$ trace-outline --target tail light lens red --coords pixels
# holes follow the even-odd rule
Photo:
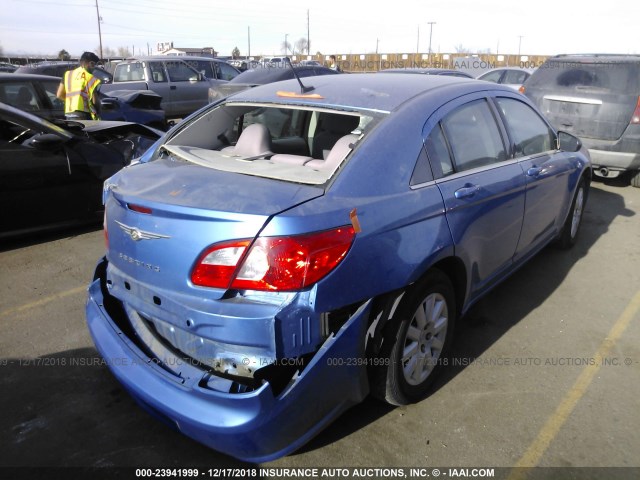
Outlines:
[[[130,210],[140,213],[145,214],[150,214],[152,213],[152,209],[144,206],[128,203],[127,206]]]
[[[291,291],[303,289],[319,281],[332,271],[344,258],[351,246],[355,236],[354,227],[346,226],[335,229],[304,235],[280,237],[259,237],[251,246],[251,240],[240,240],[213,245],[203,252],[192,272],[191,280],[194,285],[217,288],[227,288],[269,291]]]
[[[103,228],[105,243],[106,249],[108,252],[109,248],[109,239],[107,225],[106,208],[104,213],[103,220]]]
[[[636,107],[632,116],[631,122],[629,123],[634,124],[640,124],[640,97],[639,95]]]
[[[524,94],[526,90],[525,86],[523,85],[521,85],[518,90],[519,90],[520,93]]]

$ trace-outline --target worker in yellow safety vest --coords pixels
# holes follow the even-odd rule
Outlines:
[[[63,79],[57,90],[57,97],[65,102],[65,118],[70,119],[99,120],[99,112],[98,88],[100,84],[100,80],[92,74],[93,69],[99,61],[99,57],[95,54],[91,52],[84,52],[80,58],[80,66],[76,69],[65,72]]]

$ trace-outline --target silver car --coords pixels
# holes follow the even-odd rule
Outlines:
[[[523,87],[525,95],[534,101],[555,128],[569,132],[579,137],[590,152],[594,173],[600,177],[613,178],[627,171],[633,186],[640,187],[640,55],[625,55],[593,54],[589,55],[558,55],[547,60],[528,80]]]

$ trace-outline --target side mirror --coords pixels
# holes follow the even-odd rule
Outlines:
[[[557,138],[557,149],[570,152],[577,152],[582,148],[582,144],[581,140],[577,137],[569,133],[563,131],[559,131]]]
[[[28,140],[28,145],[36,149],[43,150],[50,150],[58,147],[62,145],[66,142],[66,139],[60,137],[57,135],[48,133],[46,134],[38,134],[34,136]]]

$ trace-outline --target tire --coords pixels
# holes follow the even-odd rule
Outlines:
[[[422,399],[445,364],[451,345],[455,326],[456,310],[454,291],[449,278],[439,270],[433,269],[409,289],[395,313],[383,330],[383,339],[381,351],[371,363],[372,367],[370,378],[372,395],[392,405],[405,405]]]
[[[582,221],[584,210],[586,203],[588,191],[584,178],[581,178],[580,180],[573,199],[569,213],[558,239],[558,244],[560,248],[565,249],[571,248],[576,243]]]
[[[633,187],[640,188],[640,170],[631,173],[630,183]]]

